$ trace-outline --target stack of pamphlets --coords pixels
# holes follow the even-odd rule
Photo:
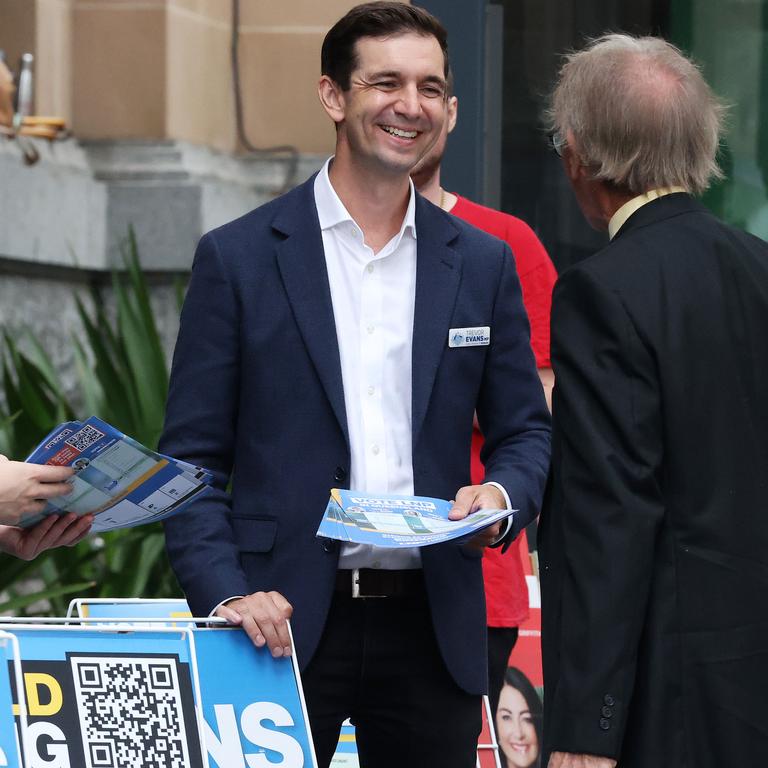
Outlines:
[[[91,531],[98,532],[141,525],[168,517],[179,512],[192,501],[210,493],[211,474],[200,467],[154,452],[98,418],[90,417],[85,422],[73,421],[59,425],[43,440],[26,460],[30,463],[72,466],[75,471],[72,492],[49,501],[43,512],[26,518],[19,524],[23,527],[34,525],[48,515],[72,512],[78,515],[93,514],[95,518]]]
[[[516,510],[496,509],[481,509],[458,521],[448,520],[448,513],[453,506],[452,502],[436,498],[380,494],[372,495],[351,490],[332,489],[330,499],[316,535],[349,543],[369,544],[386,548],[419,547],[471,536],[478,531],[498,521],[512,516]]]

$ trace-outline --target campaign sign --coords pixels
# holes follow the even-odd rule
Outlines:
[[[107,766],[157,765],[200,768],[206,765],[198,727],[188,630],[94,629],[77,627],[49,628],[26,625],[3,626],[19,640],[23,684],[22,700],[26,700],[27,726],[20,728],[24,765],[28,768],[101,768]],[[21,697],[12,675],[9,681],[13,700],[18,706]]]
[[[162,618],[177,619],[193,618],[186,600],[180,599],[142,599],[138,598],[108,599],[103,598],[87,599],[79,598],[71,601],[68,611],[68,616],[76,616],[80,618],[109,619],[135,619],[138,624],[143,619],[158,619]],[[176,626],[175,622],[169,622],[169,626]],[[186,625],[185,621],[180,624]]]
[[[336,750],[331,762],[331,768],[359,768],[359,762],[355,729],[350,720],[346,720],[342,725],[338,743]]]
[[[273,658],[266,648],[257,648],[240,628],[197,629],[193,634],[203,706],[203,734],[211,768],[268,768],[275,765],[284,768],[316,768],[316,764],[295,658]]]
[[[499,750],[490,710],[490,704],[488,696],[483,696],[482,701],[482,726],[480,735],[478,740],[476,768],[500,768]]]
[[[204,713],[203,735],[211,768],[237,768],[279,765],[283,768],[297,768],[316,765],[295,657],[274,660],[266,649],[256,649],[242,629],[215,629],[196,629],[192,634]],[[135,625],[148,618],[181,618],[192,617],[185,600],[116,599],[75,599],[70,605],[68,615],[77,614],[80,618],[135,619]]]
[[[17,655],[18,651],[17,644],[14,637],[0,631],[0,766],[6,766],[10,768],[21,768],[20,756],[14,718],[14,707],[11,692],[11,679],[16,677],[18,660]]]
[[[542,694],[543,684],[541,638],[541,598],[539,580],[533,571],[530,557],[523,555],[523,564],[529,599],[529,617],[519,628],[518,639],[511,653],[508,665],[519,669]]]

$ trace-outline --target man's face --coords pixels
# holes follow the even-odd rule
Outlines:
[[[343,143],[353,161],[385,173],[397,175],[407,173],[432,146],[440,135],[445,117],[445,97],[444,56],[435,37],[408,33],[383,39],[367,37],[356,42],[357,67],[352,71],[349,91],[342,91],[334,85],[338,106],[337,113],[329,112],[338,125],[338,143]]]
[[[434,144],[411,171],[410,175],[417,189],[420,189],[431,180],[438,170],[445,152],[448,134],[452,132],[455,126],[457,118],[457,99],[454,95],[445,101],[445,117],[442,130]]]

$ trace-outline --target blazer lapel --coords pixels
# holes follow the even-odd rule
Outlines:
[[[349,447],[349,439],[339,349],[321,233],[314,200],[314,176],[284,199],[285,204],[273,221],[273,227],[288,237],[277,246],[277,263],[298,327],[335,415]]]
[[[417,247],[417,263],[412,354],[412,438],[415,445],[425,417],[438,368],[447,343],[448,330],[455,303],[461,276],[462,256],[448,245],[459,233],[448,216],[426,202],[421,196],[417,196],[416,217]]]

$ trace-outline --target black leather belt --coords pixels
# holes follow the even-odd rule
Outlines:
[[[353,569],[351,570],[338,570],[335,585],[335,591],[356,598],[367,598],[400,597],[423,593],[424,587],[423,573],[421,569],[395,570],[367,569]]]

